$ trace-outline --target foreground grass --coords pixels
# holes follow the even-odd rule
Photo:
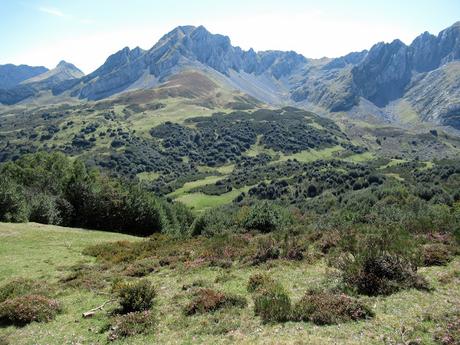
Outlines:
[[[300,298],[307,289],[333,287],[336,283],[322,259],[310,265],[307,261],[293,262],[278,260],[258,267],[248,266],[233,268],[178,266],[171,268],[163,267],[147,277],[157,286],[158,298],[155,308],[159,321],[156,333],[115,342],[117,344],[280,344],[404,344],[411,340],[418,340],[420,344],[435,344],[432,336],[443,313],[458,311],[460,307],[460,260],[456,259],[445,267],[424,268],[420,270],[434,288],[434,292],[404,291],[388,297],[360,298],[374,310],[376,316],[372,320],[329,326],[317,326],[307,323],[262,324],[258,317],[254,317],[252,300],[246,290],[248,277],[255,272],[266,271],[285,286],[294,301]],[[67,273],[67,266],[81,262],[93,263],[93,258],[81,255],[81,251],[85,246],[103,241],[127,240],[139,240],[124,235],[33,224],[0,224],[0,259],[2,263],[0,277],[2,282],[15,277],[27,277],[45,279],[51,283],[57,283],[58,279]],[[62,288],[58,298],[64,306],[64,312],[53,321],[45,324],[34,323],[22,328],[8,327],[0,329],[0,336],[7,336],[11,344],[107,344],[107,333],[102,330],[109,319],[104,311],[89,319],[82,319],[81,314],[107,300],[107,296],[96,292]],[[199,280],[206,286],[227,292],[247,296],[250,305],[243,309],[227,309],[203,315],[185,316],[182,310],[189,300],[189,295],[181,287]]]

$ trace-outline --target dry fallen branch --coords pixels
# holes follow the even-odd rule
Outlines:
[[[84,318],[88,318],[94,316],[97,311],[101,310],[108,304],[116,301],[116,299],[111,299],[105,302],[101,305],[88,311],[83,313],[82,316]]]

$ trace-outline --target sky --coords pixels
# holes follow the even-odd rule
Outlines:
[[[419,34],[426,31],[436,34],[460,19],[460,0],[452,0],[290,0],[277,1],[265,0],[161,0],[0,0],[0,63],[26,64],[36,66],[42,65],[52,69],[61,59],[72,63],[88,74],[104,63],[107,57],[126,46],[149,49],[165,34],[180,25],[204,25],[209,31],[229,36],[233,44],[245,49],[266,50],[293,50],[309,58],[338,57],[353,51],[368,49],[374,44],[381,41],[390,42],[397,38],[408,44]]]

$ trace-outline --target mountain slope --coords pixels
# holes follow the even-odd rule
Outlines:
[[[110,56],[103,65],[89,75],[83,76],[79,73],[72,73],[63,77],[48,78],[46,74],[23,83],[16,89],[0,93],[0,103],[13,104],[35,95],[37,90],[51,90],[54,95],[64,95],[85,100],[100,100],[120,93],[164,87],[175,75],[194,71],[218,84],[221,89],[242,92],[271,105],[294,105],[315,110],[325,114],[332,112],[345,112],[365,118],[367,102],[387,119],[399,118],[401,114],[393,113],[399,108],[392,105],[404,100],[410,103],[418,119],[458,127],[457,113],[460,90],[457,86],[460,74],[457,68],[447,68],[446,66],[460,59],[460,21],[435,36],[425,32],[416,38],[409,46],[398,40],[388,43],[378,42],[369,51],[355,52],[336,59],[323,58],[318,60],[308,59],[294,52],[271,51],[257,52],[251,49],[246,51],[232,45],[228,36],[212,34],[202,26],[179,26],[164,36],[149,50],[125,48]],[[424,107],[424,101],[418,96],[422,80],[448,87],[448,92],[441,96],[439,88],[431,87],[429,94],[423,91],[424,99],[438,100],[430,103],[430,111]],[[443,79],[444,71],[449,71],[449,77]]]
[[[17,103],[38,95],[42,91],[50,91],[56,86],[73,80],[77,80],[85,75],[85,74],[72,64],[62,61],[52,70],[47,70],[42,73],[22,81],[17,85],[11,88],[2,90],[0,88],[0,103],[8,105]]]
[[[44,73],[49,70],[43,66],[35,67],[24,65],[20,65],[18,66],[10,64],[5,65],[0,65],[0,89],[8,89],[13,87],[28,79]]]

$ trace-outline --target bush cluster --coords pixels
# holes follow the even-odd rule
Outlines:
[[[61,310],[59,302],[41,295],[25,295],[8,299],[1,303],[0,304],[0,323],[5,324],[10,324],[19,326],[23,326],[32,322],[47,322],[52,320]]]
[[[41,152],[36,154],[23,156],[17,161],[7,163],[0,167],[0,221],[22,222],[33,221],[44,223],[124,232],[144,236],[157,232],[164,232],[178,235],[187,232],[193,220],[192,212],[183,205],[176,203],[172,204],[156,196],[138,184],[127,182],[105,176],[95,170],[89,172],[83,163],[77,160],[73,161],[58,153],[49,154]]]

